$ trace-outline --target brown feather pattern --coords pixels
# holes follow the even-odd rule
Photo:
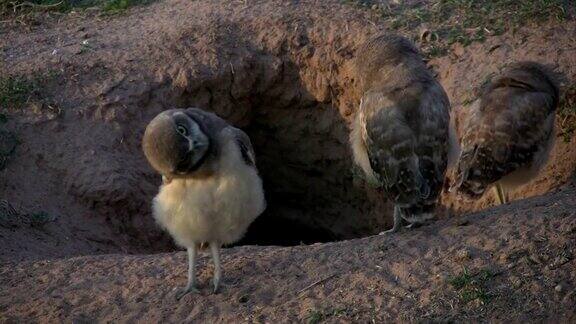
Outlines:
[[[521,62],[512,65],[504,70],[501,75],[485,86],[476,102],[469,107],[471,110],[464,124],[464,133],[462,137],[462,153],[458,163],[457,186],[459,191],[470,197],[481,196],[490,185],[517,171],[525,169],[535,171],[542,166],[554,134],[554,117],[559,95],[556,81],[546,67],[532,62]]]
[[[402,210],[403,218],[411,222],[417,222],[430,216],[434,208],[441,190],[447,164],[449,128],[449,101],[443,89],[428,70],[416,48],[405,38],[393,35],[380,35],[367,42],[360,50],[356,63],[360,78],[360,85],[363,95],[356,122],[353,127],[363,128],[363,142],[373,171],[378,177],[388,197]]]

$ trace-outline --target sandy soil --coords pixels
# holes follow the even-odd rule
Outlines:
[[[220,294],[211,294],[211,263],[206,255],[199,260],[199,276],[202,287],[200,294],[187,296],[178,302],[174,299],[175,287],[183,285],[186,279],[186,256],[185,252],[148,255],[119,255],[89,256],[49,261],[7,263],[0,266],[0,320],[10,322],[93,322],[165,322],[197,321],[202,322],[295,322],[320,317],[330,322],[363,322],[435,320],[452,321],[478,320],[517,321],[576,321],[576,273],[575,269],[576,241],[575,185],[548,195],[516,202],[496,210],[491,209],[452,220],[442,220],[433,225],[391,236],[378,236],[341,242],[282,248],[245,246],[224,250],[225,286]],[[475,287],[486,299],[466,301],[465,288],[457,290],[451,282],[463,272],[466,268],[471,274],[488,273]]]
[[[573,176],[576,169],[576,136],[557,141],[549,165],[533,183],[511,194],[514,199],[533,198],[472,214],[460,215],[493,206],[493,196],[471,203],[449,195],[441,197],[445,212],[437,224],[391,237],[371,237],[334,243],[289,247],[237,247],[226,250],[224,258],[228,285],[219,296],[204,292],[175,303],[172,288],[185,282],[185,254],[175,252],[170,239],[154,224],[148,207],[161,179],[146,164],[139,145],[145,125],[158,112],[169,107],[196,106],[212,110],[248,132],[254,143],[270,207],[251,229],[244,243],[285,244],[366,237],[390,226],[390,206],[354,175],[348,145],[348,126],[359,101],[351,62],[359,45],[372,34],[386,28],[386,24],[370,12],[334,1],[205,1],[167,0],[131,9],[125,15],[101,17],[93,11],[46,17],[35,26],[6,25],[0,31],[0,74],[38,79],[39,86],[22,108],[7,107],[8,122],[0,127],[17,135],[19,146],[0,174],[0,215],[11,214],[14,219],[0,219],[0,321],[97,321],[190,320],[236,320],[272,322],[276,320],[360,320],[573,319],[576,302],[574,280],[575,225]],[[449,55],[428,62],[449,94],[457,120],[466,112],[464,103],[485,77],[507,62],[529,59],[551,64],[566,75],[562,90],[576,81],[575,21],[524,27],[464,48],[453,47]],[[459,290],[449,283],[465,269],[470,269],[473,283]],[[40,211],[55,218],[44,226],[31,226],[26,217]],[[207,258],[201,259],[201,279],[208,285]],[[300,291],[320,279],[321,283]]]
[[[324,241],[359,237],[377,233],[390,226],[390,207],[379,194],[366,188],[353,171],[348,144],[348,126],[359,99],[354,87],[355,73],[351,65],[355,50],[366,38],[387,26],[369,11],[334,2],[250,1],[246,3],[211,1],[196,2],[171,0],[131,9],[127,15],[101,17],[91,11],[48,19],[32,29],[16,25],[1,31],[2,73],[41,79],[41,85],[26,107],[9,111],[7,128],[16,133],[21,143],[7,168],[0,173],[2,197],[12,205],[25,210],[42,210],[56,215],[59,228],[82,227],[101,231],[100,240],[111,239],[124,250],[132,252],[169,251],[172,247],[170,241],[151,221],[149,203],[159,184],[159,178],[146,163],[140,149],[140,139],[146,123],[158,112],[169,107],[196,106],[214,111],[248,132],[254,143],[269,202],[268,209],[254,228],[269,228],[280,221],[292,223],[293,231],[308,232]],[[576,78],[573,40],[576,34],[575,21],[528,27],[463,48],[454,49],[449,55],[429,62],[451,98],[456,118],[466,111],[462,104],[486,76],[503,64],[516,60],[532,59],[555,66],[567,76],[563,88]],[[534,183],[512,194],[515,199],[541,194],[566,182],[576,167],[576,148],[573,136],[568,144],[559,139],[549,166]],[[489,194],[485,199],[472,203],[445,196],[442,204],[453,212],[475,211],[491,205],[494,199]],[[5,240],[15,242],[22,231],[0,229]],[[72,244],[62,255],[84,254]],[[259,241],[254,229],[248,236],[248,242]],[[272,237],[287,236],[282,231],[268,231]],[[283,241],[297,243],[299,238],[288,237]]]

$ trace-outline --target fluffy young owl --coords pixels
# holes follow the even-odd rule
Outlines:
[[[555,112],[559,97],[558,86],[552,74],[546,67],[534,62],[520,62],[511,65],[503,70],[502,73],[484,86],[479,97],[470,107],[466,108],[470,110],[463,126],[464,133],[461,140],[462,152],[458,162],[455,186],[460,193],[472,198],[480,197],[493,184],[500,204],[507,202],[506,191],[531,181],[547,161],[554,139],[554,128]]]
[[[363,170],[368,182],[379,185],[394,204],[394,227],[387,232],[396,232],[400,227],[403,219],[412,224],[422,223],[433,217],[436,204],[441,191],[448,161],[450,138],[450,103],[442,87],[435,79],[423,61],[419,52],[409,40],[399,36],[387,34],[381,34],[369,40],[359,49],[356,64],[362,96],[360,105],[352,125],[351,144],[355,163]]]
[[[219,289],[221,274],[219,250],[222,245],[234,243],[242,237],[251,223],[266,208],[262,184],[256,168],[254,153],[249,137],[242,131],[231,126],[214,114],[193,108],[188,109],[173,109],[162,112],[150,122],[146,129],[142,143],[144,152],[151,166],[162,175],[164,180],[159,192],[153,201],[153,215],[158,223],[171,234],[178,245],[187,248],[189,262],[187,286],[176,295],[178,299],[190,292],[196,291],[195,264],[198,247],[204,243],[209,245],[215,266],[214,281],[214,293]]]

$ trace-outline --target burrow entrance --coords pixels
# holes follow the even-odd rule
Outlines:
[[[389,214],[385,208],[379,208],[383,203],[382,198],[371,195],[355,175],[349,145],[349,119],[357,104],[353,90],[353,79],[348,71],[340,65],[323,62],[317,66],[303,66],[292,58],[269,55],[260,52],[249,56],[232,58],[229,64],[207,75],[202,75],[184,68],[176,73],[172,84],[178,91],[176,107],[198,107],[211,110],[248,133],[255,148],[258,168],[263,179],[268,209],[253,223],[245,237],[239,244],[274,245],[296,245],[361,237],[377,233],[389,225]],[[332,67],[328,70],[324,68],[325,64]]]

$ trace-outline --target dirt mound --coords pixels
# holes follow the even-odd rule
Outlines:
[[[225,282],[222,292],[215,295],[211,293],[210,284],[212,266],[207,255],[201,257],[198,267],[201,293],[176,301],[174,288],[186,282],[186,256],[185,252],[153,255],[123,255],[91,256],[52,261],[5,263],[0,268],[0,321],[13,322],[45,321],[54,322],[116,321],[177,322],[188,321],[211,322],[318,322],[323,319],[332,322],[375,322],[437,320],[444,321],[551,321],[568,322],[576,320],[576,274],[575,270],[576,240],[575,186],[569,186],[555,193],[512,203],[497,210],[493,209],[452,220],[441,220],[433,225],[390,236],[379,236],[342,242],[285,248],[269,247],[238,247],[225,250],[222,258]]]
[[[365,187],[353,169],[348,143],[348,125],[359,100],[351,61],[358,46],[370,35],[386,27],[370,12],[334,2],[262,2],[238,3],[170,1],[135,9],[127,16],[101,18],[89,12],[79,16],[71,15],[57,22],[48,21],[29,32],[16,27],[4,33],[2,43],[5,74],[35,81],[34,96],[19,109],[9,109],[6,127],[18,136],[20,143],[5,170],[1,172],[3,197],[13,205],[57,214],[56,225],[75,231],[68,224],[76,223],[87,229],[98,228],[109,233],[102,239],[112,239],[125,250],[134,252],[171,249],[170,240],[158,230],[151,218],[149,205],[160,179],[146,164],[140,149],[140,139],[146,123],[156,114],[166,108],[194,106],[212,110],[249,133],[254,144],[269,203],[267,211],[251,229],[246,242],[266,244],[290,244],[360,237],[376,233],[390,225],[390,207],[379,194]],[[513,34],[491,37],[486,42],[456,49],[448,56],[429,61],[450,96],[456,116],[460,116],[472,94],[472,88],[502,64],[516,60],[531,59],[555,65],[573,81],[576,74],[570,44],[576,25],[571,21],[541,26],[538,30],[524,28]],[[550,165],[533,184],[512,194],[515,199],[543,193],[567,181],[576,166],[574,136],[570,133],[556,145]],[[492,204],[491,196],[471,204],[445,195],[443,205],[456,212],[478,210]],[[3,234],[14,242],[21,231]]]
[[[162,249],[150,215],[149,202],[160,180],[145,163],[139,145],[144,126],[156,113],[168,107],[196,106],[212,110],[248,132],[255,146],[270,208],[255,226],[265,227],[279,219],[295,220],[293,227],[307,229],[328,239],[359,236],[375,228],[380,228],[388,221],[371,212],[363,188],[353,186],[345,115],[349,116],[353,109],[352,80],[344,65],[349,61],[351,48],[364,24],[349,23],[362,15],[342,6],[334,23],[320,17],[332,8],[325,7],[317,13],[313,4],[301,7],[310,11],[304,16],[295,6],[281,5],[282,14],[266,15],[279,3],[239,8],[215,3],[175,2],[183,11],[173,17],[174,11],[165,5],[154,5],[133,16],[111,19],[104,27],[98,20],[90,20],[68,30],[57,24],[52,32],[39,31],[27,36],[38,40],[34,49],[26,48],[19,35],[8,33],[6,55],[11,61],[10,73],[38,73],[28,70],[32,63],[41,71],[56,69],[55,75],[46,84],[44,96],[55,100],[64,113],[54,120],[25,124],[21,122],[30,111],[16,112],[12,124],[22,134],[22,144],[13,160],[22,160],[26,151],[40,152],[48,173],[35,181],[45,182],[35,187],[49,187],[48,177],[66,189],[65,194],[85,209],[106,216],[116,232],[127,233],[144,247],[146,242],[155,241],[154,250]],[[73,46],[54,44],[52,36],[57,33],[64,44],[75,44],[87,33],[90,49],[78,55]],[[13,165],[2,174],[8,182],[17,182],[21,172],[32,169],[33,165]],[[350,36],[339,33],[345,27],[351,30]],[[48,144],[50,139],[59,144],[56,148]],[[76,26],[77,21],[69,21],[67,26]],[[324,22],[317,26],[312,22],[320,19]],[[35,136],[26,136],[33,128]]]

